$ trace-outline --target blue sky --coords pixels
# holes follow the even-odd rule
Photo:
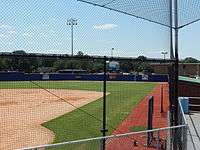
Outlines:
[[[74,30],[74,52],[81,51],[87,54],[98,55],[105,55],[109,56],[111,52],[111,47],[115,48],[114,55],[117,56],[126,56],[135,57],[141,55],[145,55],[149,57],[161,57],[161,50],[169,51],[169,32],[168,28],[145,21],[119,13],[72,0],[0,0],[0,52],[10,52],[16,50],[25,50],[26,52],[47,53],[55,53],[59,54],[64,53],[70,53],[71,44],[70,35],[70,27],[66,25],[66,20],[73,17],[78,19],[78,24]],[[181,58],[191,56],[200,59],[199,48],[200,50],[199,38],[200,32],[199,23],[197,23],[180,30],[180,54]]]

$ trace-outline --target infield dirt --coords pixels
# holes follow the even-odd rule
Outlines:
[[[65,101],[69,102],[75,106],[80,107],[85,105],[102,97],[103,96],[102,92],[86,91],[77,90],[55,89],[47,89],[51,92],[65,100],[60,99],[57,97],[41,89],[0,89],[0,121],[1,119],[0,128],[0,149],[4,149],[8,150],[39,145],[45,144],[53,142],[54,138],[54,133],[42,126],[41,124],[48,121],[60,116],[64,114],[72,111],[76,109],[76,108],[72,106],[65,102]]]

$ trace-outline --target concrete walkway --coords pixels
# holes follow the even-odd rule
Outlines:
[[[188,132],[188,141],[187,146],[188,148],[186,149],[191,150],[200,150],[200,112],[190,112],[190,115],[186,115],[186,119],[189,126],[190,132],[189,134]]]

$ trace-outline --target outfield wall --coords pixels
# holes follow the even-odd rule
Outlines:
[[[33,81],[42,80],[74,80],[93,81],[102,81],[104,78],[103,74],[79,74],[81,75],[73,74],[61,74],[57,73],[53,74],[43,74],[33,73],[29,74],[25,73],[12,73],[6,72],[4,73],[0,73],[0,81],[25,81],[29,80]],[[107,80],[110,81],[139,81],[156,82],[168,82],[168,75],[128,75],[107,75]]]

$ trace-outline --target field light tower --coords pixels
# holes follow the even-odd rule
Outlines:
[[[161,53],[163,56],[165,61],[166,58],[166,55],[169,53],[166,51],[162,51]]]
[[[111,50],[111,57],[113,57],[113,53],[114,49],[113,47]]]
[[[70,26],[71,26],[71,54],[73,57],[74,53],[73,55],[74,51],[74,42],[73,44],[74,40],[74,36],[73,34],[74,30],[73,32],[74,29],[73,29],[75,25],[76,27],[77,23],[78,20],[74,18],[71,18],[67,20],[67,25]]]

